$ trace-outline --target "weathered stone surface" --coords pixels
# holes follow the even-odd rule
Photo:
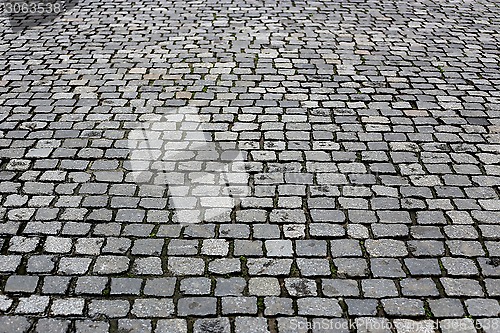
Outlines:
[[[227,0],[223,1],[9,0],[2,1],[0,67],[0,332],[240,333],[423,332],[439,318],[442,333],[473,332],[480,323],[482,333],[495,333],[500,298],[500,52],[500,8],[497,1],[375,0],[259,1]]]

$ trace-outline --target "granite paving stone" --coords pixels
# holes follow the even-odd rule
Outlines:
[[[241,333],[362,332],[427,333],[438,320],[440,333],[497,333],[500,311],[500,50],[500,6],[498,1],[377,0],[226,1],[6,0],[0,5],[0,324],[0,332]]]

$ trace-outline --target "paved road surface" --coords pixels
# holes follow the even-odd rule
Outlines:
[[[0,217],[0,332],[258,333],[337,332],[357,332],[431,332],[434,324],[444,333],[486,332],[499,332],[500,262],[500,4],[497,0],[453,1],[424,0],[262,1],[227,0],[171,1],[82,0],[70,2],[64,11],[35,20],[36,16],[5,14],[0,21]]]

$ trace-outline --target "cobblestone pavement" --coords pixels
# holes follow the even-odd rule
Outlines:
[[[500,3],[496,0],[454,1],[408,0],[276,1],[230,0],[167,1],[83,0],[73,1],[66,11],[38,22],[4,14],[0,23],[0,217],[0,332],[155,332],[159,333],[432,332],[437,325],[442,333],[499,333],[500,265]]]

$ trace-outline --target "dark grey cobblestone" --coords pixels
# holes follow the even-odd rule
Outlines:
[[[401,1],[280,1],[256,3],[243,0],[185,2],[181,1],[65,0],[62,12],[35,16],[8,13],[10,0],[0,3],[0,183],[0,332],[312,333],[333,332],[429,332],[439,318],[441,333],[498,333],[500,309],[500,98],[499,3],[491,0],[441,2],[433,0]],[[321,325],[326,322],[338,328],[332,330]]]

